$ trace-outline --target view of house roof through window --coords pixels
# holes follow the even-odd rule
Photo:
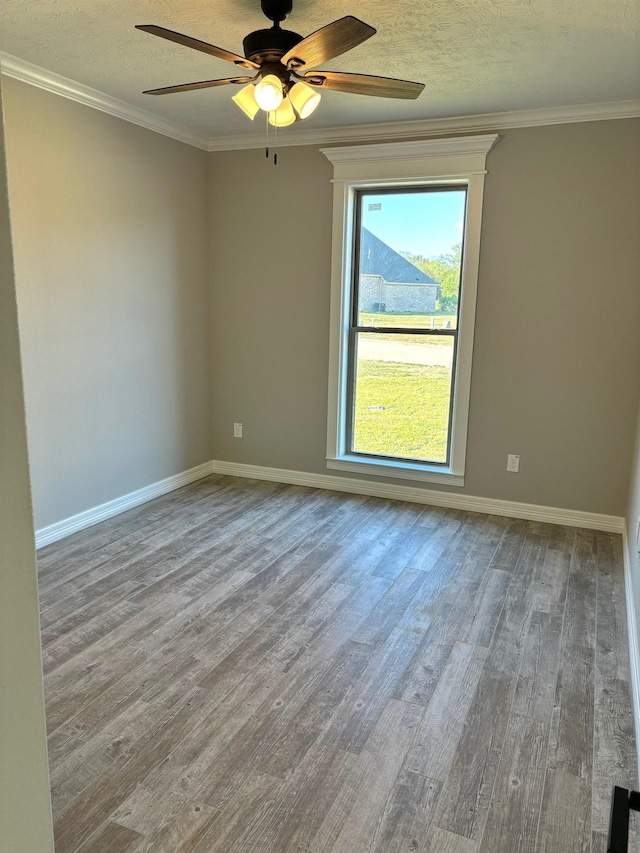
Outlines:
[[[427,312],[435,310],[439,289],[438,283],[424,272],[366,229],[361,228],[360,254],[359,309],[363,312],[398,312],[407,313],[412,311]]]

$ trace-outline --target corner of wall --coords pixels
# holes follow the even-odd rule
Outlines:
[[[637,781],[640,782],[640,638],[638,632],[638,620],[634,601],[632,577],[632,553],[626,529],[623,535],[623,556],[624,562],[626,607],[631,688],[631,695],[634,717],[634,722],[637,757]]]
[[[638,779],[640,783],[640,636],[639,632],[640,626],[640,560],[638,552],[637,535],[640,522],[640,410],[639,408],[635,450],[631,466],[629,497],[625,515],[625,528],[623,536],[626,605],[632,694],[636,737],[636,745],[638,752]]]

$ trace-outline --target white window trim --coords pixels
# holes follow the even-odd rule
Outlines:
[[[486,156],[499,138],[496,134],[445,139],[327,148],[320,150],[334,165],[334,179],[328,418],[327,445],[327,467],[352,472],[460,486],[464,484],[472,360]],[[345,444],[347,361],[347,347],[350,312],[354,199],[356,190],[372,186],[388,187],[444,185],[459,184],[467,187],[465,240],[459,309],[458,353],[455,374],[455,397],[452,420],[450,464],[446,467],[406,461],[368,460],[348,453]]]

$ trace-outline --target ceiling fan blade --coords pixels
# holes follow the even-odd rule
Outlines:
[[[425,88],[425,84],[391,78],[370,75],[327,71],[308,72],[304,77],[304,81],[310,85],[332,90],[357,94],[400,99],[416,99]]]
[[[314,32],[302,40],[284,55],[281,59],[282,64],[288,67],[299,68],[303,66],[310,68],[325,62],[350,50],[366,40],[376,33],[376,29],[352,16],[346,16]]]
[[[202,41],[165,28],[160,26],[152,25],[136,25],[135,28],[151,34],[202,52],[215,57],[230,61],[242,67],[256,69],[260,67],[257,64],[243,57],[221,48]]]
[[[185,84],[148,90],[144,91],[143,94],[159,95],[175,93],[207,88],[230,84],[239,84],[248,83],[254,78],[248,77],[236,77],[232,78],[224,78]]]

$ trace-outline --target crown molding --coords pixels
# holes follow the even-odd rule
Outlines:
[[[439,138],[395,143],[383,143],[376,145],[372,144],[325,148],[320,150],[334,165],[348,163],[366,163],[382,161],[386,162],[419,158],[459,155],[487,154],[499,138],[496,133],[478,136],[463,136],[452,139],[443,139]]]
[[[323,145],[342,142],[388,141],[471,132],[494,132],[504,129],[640,117],[640,100],[621,101],[527,110],[521,110],[422,120],[368,124],[328,128],[306,128],[298,126],[291,130],[280,129],[278,133],[278,145],[283,147],[302,145]],[[157,116],[97,90],[9,54],[0,51],[0,71],[5,75],[109,114],[201,149],[212,152],[219,151],[260,148],[264,146],[263,135],[247,134],[225,137],[211,137]]]
[[[369,124],[329,128],[296,128],[292,130],[278,129],[278,147],[299,145],[319,145],[342,142],[370,141],[383,140],[388,141],[471,132],[495,132],[503,129],[632,118],[640,117],[640,100],[622,101],[548,108],[510,111],[463,116],[388,123]],[[258,148],[264,147],[264,138],[242,135],[243,136],[209,138],[208,151],[219,151]]]
[[[49,92],[101,111],[150,130],[202,149],[208,150],[208,138],[204,135],[167,120],[161,118],[104,93],[47,70],[36,65],[6,53],[0,51],[0,71],[6,76],[35,86]]]

